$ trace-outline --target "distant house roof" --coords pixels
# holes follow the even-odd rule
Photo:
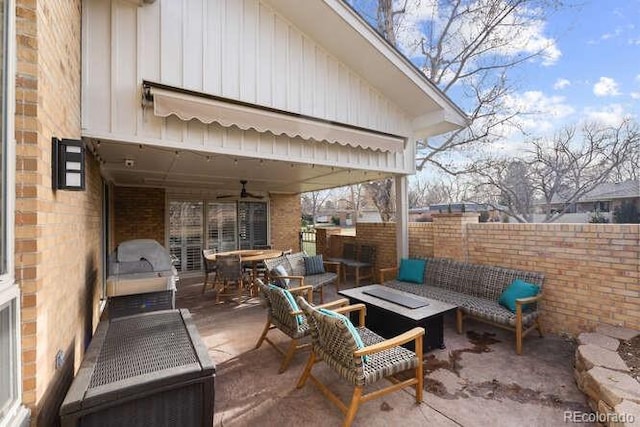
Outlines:
[[[576,202],[605,201],[618,199],[635,198],[640,197],[640,180],[628,180],[623,182],[609,183],[602,183],[576,201]],[[559,195],[554,195],[550,203],[563,203],[566,199]],[[535,204],[544,204],[543,202]]]
[[[596,201],[614,199],[629,198],[640,197],[640,180],[629,180],[624,182],[614,183],[603,183],[581,198],[580,201]]]
[[[433,212],[437,212],[441,211],[443,212],[447,212],[450,206],[452,212],[462,212],[462,206],[464,205],[465,211],[470,212],[476,212],[492,210],[494,209],[488,205],[484,204],[480,204],[471,202],[464,202],[466,203],[458,202],[460,203],[442,204],[435,204],[429,206],[429,211]]]

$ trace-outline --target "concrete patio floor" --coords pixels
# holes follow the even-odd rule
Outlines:
[[[423,404],[415,405],[413,389],[406,389],[363,404],[358,411],[354,425],[371,426],[460,426],[556,426],[566,424],[565,414],[573,411],[591,412],[582,393],[576,387],[572,372],[574,344],[565,338],[549,335],[539,338],[534,332],[524,340],[524,356],[515,355],[514,334],[479,322],[467,321],[465,336],[455,333],[455,318],[445,317],[445,349],[433,351],[425,355],[426,378]],[[292,426],[296,425],[327,426],[341,425],[343,414],[309,382],[300,390],[295,385],[308,356],[306,351],[298,352],[285,374],[277,374],[281,356],[265,342],[260,349],[253,349],[266,320],[266,310],[257,298],[240,305],[229,303],[216,304],[213,292],[209,290],[202,296],[202,280],[182,280],[177,293],[176,307],[189,309],[216,366],[215,426]],[[312,371],[348,403],[352,389],[327,367],[319,362]],[[285,346],[288,338],[275,330],[269,335]],[[325,290],[325,302],[337,298],[334,286]]]

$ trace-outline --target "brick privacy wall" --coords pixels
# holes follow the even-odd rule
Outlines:
[[[80,139],[81,35],[81,1],[31,0],[16,0],[16,47],[17,51],[15,136],[16,140],[16,211],[15,234],[15,276],[21,288],[22,400],[32,411],[32,424],[52,425],[57,418],[57,411],[75,371],[78,367],[97,321],[100,292],[101,181],[98,166],[91,155],[86,156],[86,191],[52,191],[51,184],[51,136]],[[55,370],[55,355],[60,350],[66,354],[62,369]]]
[[[437,257],[454,259],[460,261],[467,261],[468,249],[466,243],[466,224],[478,223],[479,213],[443,213],[443,214],[433,214],[433,256]]]
[[[593,328],[599,323],[611,324],[640,329],[640,225],[594,224],[519,224],[473,223],[474,218],[461,218],[460,214],[453,214],[442,221],[431,223],[409,223],[409,256],[433,256],[444,257],[448,254],[454,254],[467,262],[533,271],[545,273],[542,326],[550,332],[574,335]],[[395,266],[395,224],[368,223],[357,225],[356,243],[375,244],[383,255],[377,259],[376,268]],[[350,237],[337,235],[330,238],[344,240]],[[435,235],[443,250],[435,246]],[[464,230],[455,230],[455,224]]]
[[[467,225],[467,232],[470,262],[537,271],[545,273],[542,327],[553,332],[574,334],[594,328],[597,324],[602,323],[640,329],[640,225],[596,224],[487,224]]]
[[[434,257],[434,224],[430,222],[410,222],[408,226],[409,242],[409,257]]]
[[[341,228],[328,228],[320,227],[316,229],[316,254],[321,255],[325,258],[339,257],[342,247],[342,240],[339,236],[342,230]]]
[[[115,213],[113,224],[114,247],[124,241],[134,239],[152,239],[158,241],[161,245],[165,246],[165,211],[166,201],[165,190],[160,188],[118,187],[113,187],[113,209]]]
[[[291,248],[294,252],[300,250],[301,205],[299,195],[288,195],[272,194],[270,197],[270,215],[271,223],[270,228],[271,242],[273,249],[281,249],[285,250]]]

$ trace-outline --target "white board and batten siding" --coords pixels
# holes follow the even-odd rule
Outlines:
[[[245,156],[375,170],[404,174],[414,172],[415,142],[411,136],[411,123],[407,116],[377,90],[268,6],[256,0],[158,0],[152,4],[139,7],[120,0],[86,0],[83,4],[83,135],[89,137]],[[257,132],[214,124],[206,125],[195,120],[185,122],[173,116],[162,118],[154,116],[152,108],[143,109],[141,101],[143,79],[182,88],[407,137],[405,152],[384,152]]]

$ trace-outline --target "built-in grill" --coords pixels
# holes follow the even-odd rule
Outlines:
[[[157,310],[171,309],[175,308],[175,292],[178,275],[168,251],[156,241],[151,239],[136,239],[120,243],[109,258],[109,262],[106,294],[108,298],[108,312],[110,318]]]

